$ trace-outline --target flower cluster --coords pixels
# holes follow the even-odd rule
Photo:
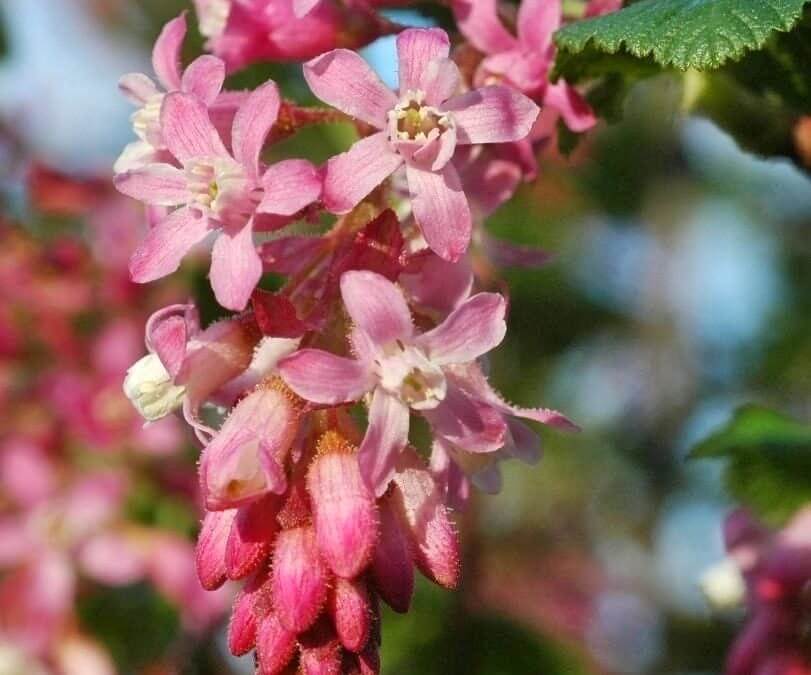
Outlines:
[[[197,632],[208,629],[223,614],[225,595],[202,593],[196,578],[193,545],[183,534],[134,520],[126,505],[139,484],[158,483],[194,516],[197,487],[184,476],[185,464],[178,455],[186,435],[177,419],[168,418],[146,428],[121,391],[121,381],[128,366],[141,350],[142,313],[132,307],[162,302],[178,292],[167,288],[149,293],[127,279],[126,260],[107,255],[102,263],[77,239],[60,237],[43,246],[15,225],[0,223],[0,278],[13,291],[0,300],[0,656],[9,672],[109,675],[117,672],[107,651],[82,630],[76,614],[79,595],[90,590],[147,582],[179,609],[186,629]],[[88,184],[74,183],[50,171],[34,167],[30,186],[32,197],[49,196],[36,206],[65,215],[85,215],[97,223],[103,247],[109,229],[138,227],[137,213],[120,196],[105,194]],[[111,307],[131,308],[111,312]]]
[[[117,162],[115,183],[120,191],[148,205],[152,227],[129,261],[133,280],[144,283],[172,273],[199,243],[212,239],[210,281],[219,304],[236,313],[204,327],[194,303],[170,305],[152,315],[146,326],[147,355],[129,369],[124,390],[145,418],[154,421],[179,411],[201,440],[200,483],[207,512],[198,542],[197,567],[204,588],[217,589],[228,580],[245,580],[233,610],[228,644],[236,655],[255,649],[261,673],[269,675],[297,667],[303,673],[379,673],[380,599],[401,613],[409,608],[416,569],[441,586],[453,588],[459,581],[459,542],[448,510],[464,506],[472,484],[490,492],[500,489],[499,462],[511,458],[537,462],[541,441],[526,420],[571,430],[573,424],[552,409],[518,407],[507,402],[488,384],[486,356],[505,338],[508,303],[503,294],[479,290],[486,278],[474,272],[504,262],[532,266],[546,261],[543,253],[495,241],[484,232],[482,218],[511,197],[521,180],[534,175],[533,158],[542,105],[552,108],[577,132],[593,126],[594,118],[574,88],[549,82],[552,31],[560,24],[560,5],[524,0],[516,39],[499,23],[496,2],[453,3],[466,42],[453,47],[445,30],[401,29],[377,15],[378,7],[409,2],[309,0],[197,0],[198,15],[212,55],[201,56],[183,70],[178,59],[186,18],[171,21],[155,45],[153,62],[164,93],[144,75],[126,75],[121,87],[141,106],[132,119],[139,139]],[[307,108],[282,99],[273,80],[250,92],[223,91],[224,73],[256,60],[303,60],[303,79],[327,108]],[[308,124],[336,121],[352,123],[359,140],[320,166],[298,158],[267,163],[274,144]],[[396,32],[399,87],[391,91],[353,48],[386,32]],[[286,277],[275,293],[258,288],[265,272]],[[469,69],[469,50],[476,49],[480,66]]]

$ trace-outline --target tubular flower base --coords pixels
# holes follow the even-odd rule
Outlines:
[[[483,231],[483,219],[513,194],[533,156],[530,135],[539,117],[538,97],[505,78],[496,84],[473,81],[454,61],[450,37],[441,29],[405,29],[397,35],[399,90],[389,90],[352,47],[397,28],[377,16],[378,7],[411,3],[363,0],[197,0],[201,29],[216,56],[200,56],[181,74],[177,54],[186,27],[182,17],[170,23],[155,46],[155,70],[167,93],[152,87],[135,119],[135,132],[151,149],[145,161],[119,161],[115,187],[149,207],[152,226],[129,262],[133,280],[143,283],[169,275],[207,239],[213,239],[209,279],[218,302],[237,313],[203,328],[194,304],[172,305],[154,313],[146,325],[147,355],[129,369],[124,390],[145,419],[158,420],[180,411],[203,445],[199,468],[205,515],[196,550],[197,573],[204,589],[216,590],[229,580],[244,582],[233,608],[228,641],[234,655],[255,651],[260,673],[379,673],[380,601],[399,613],[409,611],[416,570],[441,587],[455,588],[461,575],[459,541],[449,509],[463,509],[474,485],[490,493],[501,488],[500,462],[515,458],[531,464],[540,458],[540,438],[524,421],[570,430],[577,428],[557,411],[508,404],[489,384],[485,356],[502,343],[507,331],[509,297],[488,290],[498,286],[496,264],[539,265],[547,254],[495,241]],[[271,80],[251,92],[221,92],[224,72],[261,59],[304,60],[303,75],[315,96],[336,109],[300,107],[282,98]],[[317,166],[302,158],[267,164],[266,150],[310,123],[352,122],[359,138],[348,150]],[[511,54],[524,45],[542,51],[557,23],[548,15],[531,37],[523,34],[540,9],[528,1],[520,40],[502,31]],[[423,418],[431,434],[418,449],[409,439],[413,416]],[[274,293],[257,287],[264,272],[286,277]],[[144,77],[129,76],[130,90]],[[233,107],[223,116],[223,100]]]
[[[334,425],[349,428],[352,424],[344,415],[337,425],[332,414],[314,414],[297,453],[291,453],[285,468],[290,477],[286,490],[235,509],[208,512],[197,550],[198,573],[205,588],[214,589],[230,578],[247,580],[235,602],[229,632],[229,647],[236,656],[256,649],[262,675],[280,673],[297,660],[301,672],[379,672],[379,603],[381,599],[398,612],[407,612],[413,589],[414,566],[437,584],[453,589],[459,582],[459,541],[434,478],[412,448],[402,455],[391,487],[377,499],[361,480],[357,450]]]

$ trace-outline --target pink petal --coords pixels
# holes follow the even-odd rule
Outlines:
[[[212,252],[210,275],[212,287],[219,304],[228,309],[240,311],[245,308],[262,275],[262,263],[253,241],[251,221],[233,233],[222,231],[215,242]]]
[[[407,527],[414,546],[415,562],[422,573],[434,582],[447,588],[456,588],[460,578],[460,554],[458,537],[441,498],[441,493],[432,476],[416,453],[409,451],[401,456],[394,478],[396,488],[392,494],[394,504]]]
[[[444,30],[437,28],[426,29],[412,28],[401,32],[397,37],[398,66],[400,95],[403,96],[421,89],[422,81],[430,62],[436,59],[447,59],[450,51],[450,42],[447,34]]]
[[[379,388],[374,392],[369,412],[369,424],[358,453],[361,474],[366,484],[378,497],[385,493],[395,469],[397,458],[407,443],[410,419],[409,408],[398,399]]]
[[[561,0],[522,0],[518,13],[517,24],[518,37],[525,48],[538,52],[545,52],[552,44],[552,37],[561,25],[562,11]]]
[[[269,495],[264,498],[243,506],[238,510],[230,531],[225,552],[225,560],[227,575],[229,579],[242,579],[257,570],[269,556],[273,539],[278,529],[276,517],[279,505],[277,495]]]
[[[284,394],[269,385],[256,389],[239,401],[215,437],[203,451],[200,468],[203,491],[208,509],[223,509],[241,506],[270,493],[282,493],[286,488],[286,478],[281,466],[298,430],[298,411]]]
[[[414,574],[408,537],[392,504],[392,496],[385,496],[379,502],[380,538],[375,548],[370,570],[376,589],[384,601],[397,613],[406,613],[409,609],[414,589]]]
[[[257,654],[261,675],[276,675],[282,673],[293,657],[296,647],[296,636],[295,632],[288,630],[282,626],[277,615],[272,613],[263,619],[258,629],[256,638]]]
[[[167,164],[150,164],[141,168],[129,171],[115,176],[114,181],[115,186],[121,193],[138,200],[149,204],[161,206],[173,206],[187,203],[191,197],[186,176],[182,170]]]
[[[540,437],[531,429],[525,424],[515,419],[507,419],[507,423],[510,434],[510,442],[505,448],[510,455],[528,464],[533,465],[537,463],[541,457],[541,444]]]
[[[523,177],[520,164],[516,161],[497,159],[493,158],[482,152],[478,158],[460,168],[465,192],[469,197],[474,214],[482,219],[491,215],[514,195]],[[484,246],[489,255],[487,241],[493,239],[486,232],[480,231],[479,236],[485,242]]]
[[[407,293],[411,303],[417,305],[421,310],[438,313],[445,316],[460,304],[469,296],[473,283],[473,274],[470,261],[465,258],[456,263],[450,263],[429,251],[427,255],[411,259],[412,263],[400,277],[399,282]]]
[[[180,72],[181,68],[180,61],[182,44],[187,31],[185,13],[170,21],[164,26],[154,46],[152,56],[153,69],[159,80],[166,90],[178,89],[181,84]]]
[[[207,512],[196,544],[196,568],[201,585],[207,590],[214,590],[223,584],[226,579],[225,552],[230,531],[236,514],[235,510]]]
[[[250,94],[237,111],[233,124],[232,135],[232,145],[234,152],[234,157],[242,166],[246,168],[250,177],[258,176],[259,158],[266,138],[271,128],[276,121],[281,101],[277,85],[271,79]]]
[[[341,293],[346,310],[357,328],[361,330],[378,346],[384,346],[398,339],[409,339],[414,331],[411,314],[402,292],[395,284],[377,273],[363,270],[345,272],[340,279]]]
[[[177,270],[183,257],[196,244],[203,240],[210,233],[208,219],[186,208],[182,208],[175,211],[149,231],[146,237],[133,254],[130,260],[129,268],[132,279],[138,283],[146,283],[170,274]]]
[[[174,92],[165,97],[161,113],[161,126],[163,138],[169,151],[181,162],[196,158],[230,157],[216,129],[209,118],[207,109],[201,101],[192,95],[179,92]]]
[[[479,51],[489,54],[507,51],[515,47],[517,40],[503,25],[498,15],[498,0],[453,0],[452,6],[460,31]]]
[[[444,399],[436,409],[423,411],[423,415],[428,421],[434,433],[463,450],[472,453],[491,453],[503,448],[507,438],[507,427],[502,415],[491,407],[475,400],[455,386],[449,386]]]
[[[356,142],[348,151],[332,157],[328,160],[324,184],[323,202],[329,211],[340,214],[349,212],[385,179],[401,166],[403,158],[393,150],[388,139],[388,132],[379,132]]]
[[[293,0],[293,9],[296,17],[299,18],[303,17],[310,13],[322,0]]]
[[[377,75],[359,54],[345,49],[337,49],[322,55],[304,64],[303,69],[304,76],[313,93],[324,102],[379,129],[386,128],[388,112],[394,108],[398,101],[394,93],[386,87]]]
[[[538,106],[530,99],[511,87],[497,85],[483,87],[451,99],[444,104],[443,109],[452,112],[456,123],[458,142],[462,144],[499,143],[520,140],[528,135],[540,112]]]
[[[210,55],[203,55],[194,60],[186,69],[182,77],[181,90],[198,97],[207,106],[212,106],[221,92],[225,76],[225,65],[221,59]]]
[[[461,74],[455,62],[447,58],[431,60],[422,76],[421,89],[425,94],[426,103],[433,106],[439,105],[457,93],[461,83]]]
[[[272,165],[263,174],[261,182],[264,189],[264,194],[261,202],[257,208],[257,212],[283,215],[292,215],[314,202],[320,197],[322,188],[322,177],[317,168],[310,161],[295,159],[278,162]]]
[[[506,334],[506,302],[500,294],[490,293],[480,293],[465,301],[457,308],[437,327],[419,337],[419,344],[425,348],[431,361],[439,365],[472,361],[499,345]]]
[[[146,103],[149,98],[159,93],[159,91],[154,82],[147,76],[141,73],[130,73],[121,77],[118,84],[119,89],[124,96],[133,103],[140,106]]]
[[[470,210],[456,170],[450,162],[441,172],[425,171],[412,166],[407,166],[407,178],[415,218],[430,248],[443,259],[454,262],[460,259],[467,249],[470,239],[472,226]]]
[[[290,632],[299,633],[305,631],[315,622],[327,597],[329,574],[319,556],[315,535],[312,527],[302,527],[282,531],[279,535],[275,548],[272,567],[271,588],[275,612],[281,625]]]
[[[590,129],[596,124],[596,117],[592,109],[576,89],[561,80],[556,83],[548,85],[544,95],[544,102],[548,107],[558,111],[569,129],[577,133],[581,133]]]
[[[377,523],[374,499],[364,484],[360,474],[357,456],[346,452],[341,448],[325,448],[324,453],[314,460],[310,467],[307,478],[307,487],[311,497],[314,514],[314,523],[319,551],[327,564],[337,576],[345,578],[358,577],[370,560],[377,537]]]
[[[456,462],[451,457],[452,447],[440,437],[434,437],[430,459],[430,470],[437,484],[443,495],[443,500],[449,508],[459,512],[464,511],[470,497],[470,482],[465,474]]]
[[[189,338],[187,321],[181,316],[172,316],[154,326],[150,336],[151,345],[169,374],[174,378],[179,372],[183,363]]]
[[[356,580],[337,578],[330,597],[329,608],[338,638],[345,649],[356,653],[361,651],[368,641],[371,632],[372,608],[368,590],[363,580]]]
[[[296,393],[306,400],[325,405],[335,405],[360,399],[372,386],[371,374],[367,366],[353,359],[343,358],[324,351],[312,349],[302,349],[279,362],[279,371],[287,385]]]

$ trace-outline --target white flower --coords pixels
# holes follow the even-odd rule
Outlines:
[[[182,406],[186,391],[185,387],[175,385],[159,358],[156,354],[151,353],[145,356],[131,366],[127,373],[123,386],[124,393],[128,397],[140,414],[148,421],[155,421],[170,414]]]

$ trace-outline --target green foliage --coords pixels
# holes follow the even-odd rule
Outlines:
[[[556,40],[561,51],[577,54],[588,48],[614,55],[624,47],[628,54],[641,58],[651,55],[656,63],[666,67],[706,70],[718,68],[727,61],[740,59],[747,51],[761,48],[773,31],[788,31],[799,17],[806,0],[643,0],[615,13],[569,25],[557,33]]]
[[[783,522],[801,506],[811,500],[811,426],[802,424],[771,410],[755,406],[747,406],[740,409],[729,423],[693,449],[690,458],[711,458],[727,460],[725,483],[732,496],[755,511],[764,519],[775,524]]]

